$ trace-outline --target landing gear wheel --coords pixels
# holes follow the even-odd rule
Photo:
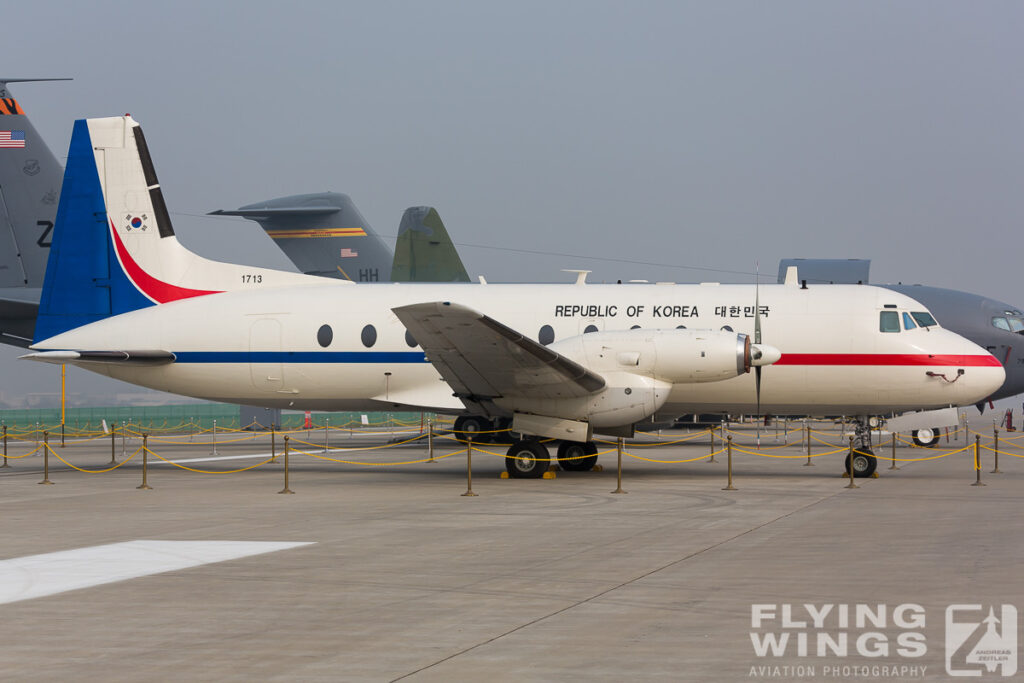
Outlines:
[[[593,442],[583,443],[563,440],[559,443],[557,454],[559,465],[566,471],[591,471],[597,463],[597,445]]]
[[[470,415],[468,416],[460,416],[455,420],[454,429],[456,438],[464,443],[469,439],[474,443],[485,443],[489,441],[493,435],[492,432],[493,427],[491,421],[481,416]]]
[[[509,444],[513,443],[521,438],[518,434],[511,431],[512,419],[503,417],[501,418],[495,418],[494,425],[495,432],[492,439],[493,442],[503,444]]]
[[[541,478],[548,469],[550,461],[550,457],[547,448],[536,439],[524,439],[516,442],[508,449],[506,460],[506,468],[511,478]]]
[[[855,478],[863,478],[870,477],[875,471],[877,467],[877,458],[869,451],[855,450],[853,454],[853,473]],[[850,472],[850,455],[848,454],[845,460],[844,467],[844,472]]]
[[[940,436],[940,428],[926,428],[926,429],[913,430],[912,434],[914,443],[919,446],[933,448],[939,444]]]

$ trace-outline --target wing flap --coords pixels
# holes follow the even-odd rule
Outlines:
[[[551,350],[493,319],[468,307],[446,302],[430,302],[399,307],[392,310],[424,350],[428,359],[464,403],[477,405],[498,397],[519,397],[545,399],[580,397],[589,395],[605,387],[605,379],[576,362]]]

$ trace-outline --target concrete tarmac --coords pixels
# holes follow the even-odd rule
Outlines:
[[[314,542],[307,546],[153,575],[1,605],[0,671],[6,680],[538,681],[947,680],[947,606],[961,604],[995,607],[1022,604],[1024,461],[1004,454],[994,475],[991,452],[983,451],[982,487],[976,487],[972,455],[962,454],[919,462],[879,463],[879,479],[857,479],[858,489],[846,489],[841,454],[819,457],[807,468],[800,444],[786,445],[767,434],[759,452],[787,458],[734,454],[735,491],[726,491],[725,454],[707,463],[708,437],[657,447],[627,446],[628,453],[656,460],[700,459],[682,464],[624,458],[623,494],[616,495],[615,452],[602,455],[603,472],[561,472],[549,480],[502,480],[503,459],[480,450],[473,454],[475,497],[466,497],[465,448],[439,438],[434,463],[356,466],[296,454],[290,461],[290,495],[282,495],[283,459],[246,472],[207,474],[186,471],[151,458],[148,490],[142,490],[139,457],[107,474],[83,474],[51,459],[50,486],[40,486],[42,459],[31,455],[0,471],[0,560],[139,539]],[[152,451],[188,467],[224,471],[257,465],[263,458],[210,459],[269,453],[267,436],[225,435],[217,448],[181,439],[151,439]],[[356,451],[331,451],[327,457],[370,463],[408,462],[427,458],[425,443]],[[99,469],[110,459],[110,440],[101,439],[54,450],[79,467]],[[389,435],[331,433],[332,447],[384,446]],[[839,622],[840,605],[855,614],[860,604],[885,618],[883,625]],[[780,656],[757,654],[754,640],[787,633],[792,640]],[[846,654],[817,650],[820,633],[836,640],[847,634]],[[897,458],[927,458],[947,449],[898,448]],[[833,450],[843,437],[836,434],[813,446],[814,453]],[[832,610],[817,628],[804,605]],[[974,668],[959,651],[953,653],[953,669]],[[735,440],[749,450],[754,435],[742,428]],[[28,452],[33,444],[10,443],[10,454]],[[805,657],[795,649],[801,633],[809,642]],[[666,441],[690,437],[690,432],[663,432]],[[1004,439],[1003,450],[1024,454],[1021,450]],[[125,454],[138,448],[138,440],[126,441]],[[768,615],[753,628],[753,613]]]

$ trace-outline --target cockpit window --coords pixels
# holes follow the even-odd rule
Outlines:
[[[880,331],[884,333],[898,333],[902,330],[900,328],[899,313],[896,311],[882,311],[880,314]]]
[[[911,314],[913,318],[920,327],[924,327],[937,326],[937,323],[931,314],[927,312],[912,312]]]
[[[905,330],[909,330],[914,329],[917,327],[909,313],[904,312],[902,315],[904,327]]]
[[[1004,317],[992,317],[992,324],[994,328],[1005,330],[1020,334],[1024,332],[1024,320],[1021,316],[1011,315],[1008,314]]]

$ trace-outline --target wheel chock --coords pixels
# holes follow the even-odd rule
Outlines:
[[[557,475],[556,476],[556,472],[552,469],[544,473],[542,476],[543,479],[555,479]]]
[[[876,479],[880,477],[880,474],[876,471],[871,474],[870,477]],[[849,474],[848,472],[844,472],[841,476],[841,478],[844,478],[849,479]]]
[[[510,477],[509,473],[506,471],[502,471],[499,476],[500,479],[509,479]]]
[[[598,464],[593,467],[591,471],[596,472],[602,472],[605,470],[604,469],[603,465]]]

